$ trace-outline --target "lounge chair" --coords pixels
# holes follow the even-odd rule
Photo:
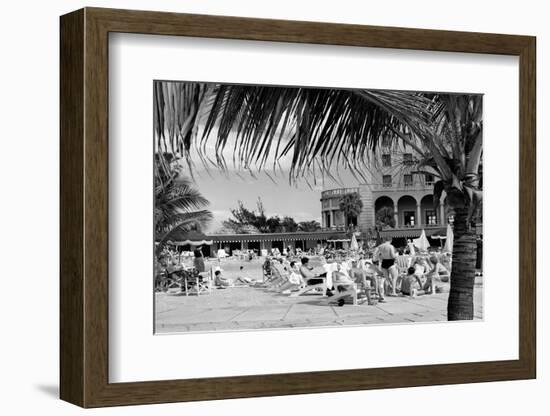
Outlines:
[[[327,282],[326,277],[315,277],[316,280],[320,279],[323,282],[308,284],[308,279],[304,278],[303,279],[305,282],[305,286],[299,290],[290,294],[291,297],[296,297],[312,291],[320,293],[317,294],[325,295],[327,290]],[[312,279],[314,278],[310,278],[310,280]]]
[[[325,304],[338,303],[341,299],[344,300],[347,298],[351,298],[353,306],[358,304],[358,289],[357,284],[353,283],[354,284],[347,284],[344,286],[337,283],[335,285],[336,287],[333,296],[328,297],[322,300],[321,304]]]

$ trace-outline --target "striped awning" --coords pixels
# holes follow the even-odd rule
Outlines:
[[[249,242],[276,241],[290,242],[293,241],[325,241],[332,238],[341,239],[348,238],[346,232],[324,231],[318,231],[314,232],[267,233],[245,234],[211,234],[206,237],[216,243]]]
[[[214,241],[210,240],[185,240],[183,241],[179,241],[175,242],[175,245],[179,246],[192,245],[196,246],[201,245],[212,245]]]
[[[405,238],[417,238],[421,235],[423,228],[400,228],[398,229],[393,229],[380,231],[380,237]],[[435,227],[433,228],[424,228],[427,237],[434,235],[442,236],[446,235],[446,228]]]

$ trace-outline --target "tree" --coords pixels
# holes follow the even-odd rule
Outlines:
[[[241,234],[247,234],[255,232],[261,232],[267,228],[267,219],[263,210],[263,206],[260,199],[257,203],[258,212],[245,208],[243,201],[238,201],[238,207],[230,210],[233,217],[223,222],[223,227],[234,233]]]
[[[310,221],[302,221],[298,223],[298,231],[305,232],[313,232],[321,230],[321,225],[318,221],[312,220]]]
[[[481,201],[479,169],[482,152],[482,99],[481,95],[427,94],[403,91],[319,89],[232,85],[216,85],[211,91],[209,111],[200,140],[202,144],[214,136],[217,165],[224,167],[223,151],[227,145],[230,132],[233,136],[234,159],[245,169],[253,165],[264,169],[269,162],[275,166],[280,158],[285,156],[291,159],[290,180],[297,180],[309,173],[331,175],[334,168],[339,165],[349,169],[361,179],[378,147],[396,142],[407,144],[419,155],[418,174],[432,173],[439,181],[434,185],[434,201],[438,201],[445,190],[449,206],[455,211],[455,233],[454,258],[448,307],[448,320],[473,319],[473,284],[475,276],[475,235],[470,226],[471,216]],[[191,138],[182,138],[182,147],[189,150]],[[211,134],[216,126],[218,134]]]
[[[298,229],[298,225],[295,220],[292,217],[286,216],[282,219],[280,226],[281,228],[280,232],[296,232]]]
[[[384,206],[377,211],[375,215],[376,227],[381,230],[387,227],[395,228],[396,223],[395,222],[394,209],[388,206]]]
[[[272,216],[268,218],[266,222],[267,230],[266,232],[273,233],[280,232],[281,230],[281,219],[277,216]]]
[[[208,88],[206,84],[190,84],[154,82],[154,105],[155,155],[154,171],[155,181],[155,203],[154,207],[155,239],[159,243],[159,249],[163,247],[165,241],[169,239],[171,234],[178,230],[187,231],[201,229],[209,223],[213,217],[211,212],[202,208],[209,206],[209,201],[202,196],[199,191],[193,188],[189,179],[181,177],[181,166],[180,161],[190,149],[184,147],[184,143],[190,142],[196,133],[196,126],[200,108]]]
[[[197,190],[193,188],[189,179],[178,177],[175,171],[170,178],[163,182],[159,182],[155,188],[155,205],[154,210],[155,232],[155,239],[159,244],[160,249],[173,233],[179,230],[184,231],[199,230],[208,224],[212,219],[212,214],[209,210],[201,209],[209,205],[209,201],[200,194]]]
[[[347,193],[340,198],[339,205],[340,210],[345,213],[346,222],[346,226],[357,225],[357,219],[359,216],[363,207],[363,204],[360,198],[359,193],[355,192],[351,193]]]
[[[228,230],[233,233],[246,234],[255,232],[266,233],[293,232],[298,231],[298,225],[292,217],[285,216],[281,219],[278,215],[267,217],[265,211],[261,198],[258,198],[257,203],[256,210],[247,209],[242,201],[238,201],[238,207],[231,210],[232,217],[223,222],[223,229]]]

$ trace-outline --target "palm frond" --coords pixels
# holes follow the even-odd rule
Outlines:
[[[156,238],[156,242],[162,242],[168,239],[170,235],[176,231],[189,231],[193,229],[199,228],[209,223],[214,218],[211,212],[207,210],[203,210],[201,211],[191,212],[174,215],[171,218],[169,222],[164,223],[157,225]]]
[[[270,162],[274,168],[283,157],[291,158],[290,178],[295,179],[316,170],[327,175],[339,165],[349,169],[360,175],[369,167],[368,161],[374,150],[382,141],[389,142],[403,136],[420,122],[416,119],[427,120],[431,117],[430,107],[433,101],[417,93],[408,92],[324,89],[230,85],[217,85],[213,90],[215,96],[203,129],[200,148],[204,149],[206,141],[214,139],[215,157],[219,166],[225,167],[226,163],[223,152],[230,143],[230,136],[233,135],[233,163],[246,169],[253,166],[261,170]],[[397,102],[393,109],[389,107]]]

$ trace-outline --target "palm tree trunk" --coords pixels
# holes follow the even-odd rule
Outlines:
[[[468,210],[465,208],[455,208],[454,225],[454,232],[453,257],[451,277],[451,284],[447,310],[449,321],[464,320],[472,320],[474,316],[474,305],[473,298],[475,275],[475,269],[477,249],[475,232],[470,227],[468,221]]]

